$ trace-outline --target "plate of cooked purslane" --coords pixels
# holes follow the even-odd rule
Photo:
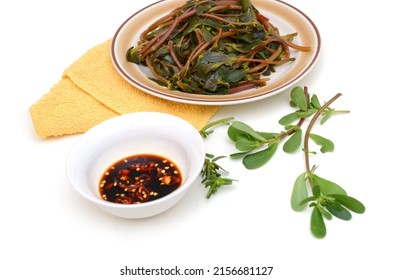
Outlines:
[[[165,99],[185,103],[207,105],[230,105],[256,101],[279,93],[292,86],[311,71],[319,55],[321,44],[319,32],[313,21],[299,9],[285,2],[273,0],[172,0],[156,2],[140,10],[126,19],[116,32],[113,38],[111,48],[111,58],[118,73],[129,83],[147,93]]]

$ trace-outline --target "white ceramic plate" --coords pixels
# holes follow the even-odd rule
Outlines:
[[[159,1],[139,11],[127,19],[119,28],[114,36],[111,47],[111,56],[114,66],[123,78],[131,84],[145,92],[161,98],[184,103],[207,105],[228,105],[244,103],[262,99],[278,93],[292,86],[308,73],[312,68],[316,61],[319,54],[321,42],[319,33],[317,28],[311,19],[297,8],[284,2],[275,0],[253,0],[253,5],[260,10],[261,14],[268,17],[271,23],[278,27],[281,35],[297,32],[298,34],[293,43],[313,48],[311,52],[302,52],[291,49],[292,56],[297,59],[293,62],[285,64],[276,68],[277,71],[270,76],[270,80],[266,86],[237,93],[228,95],[211,95],[193,94],[170,90],[157,84],[147,77],[152,77],[150,71],[146,67],[126,61],[126,53],[129,47],[137,45],[140,34],[150,25],[155,21],[185,3],[185,0],[172,0],[170,1]]]

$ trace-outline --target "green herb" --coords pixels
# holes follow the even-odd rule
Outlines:
[[[202,179],[201,183],[204,184],[205,188],[209,189],[207,193],[206,197],[209,198],[218,191],[219,188],[226,185],[230,185],[237,180],[223,177],[224,174],[228,174],[229,173],[216,162],[226,156],[219,156],[215,157],[213,154],[206,153],[204,164],[202,171],[201,170]],[[214,126],[225,124],[229,125],[230,121],[234,119],[232,116],[227,118],[221,119],[212,122],[208,124],[199,131],[200,135],[204,138],[206,138],[215,131],[211,129]]]
[[[218,95],[223,95],[265,85],[269,79],[267,76],[274,72],[276,67],[296,59],[291,56],[290,49],[295,49],[299,51],[311,51],[309,47],[299,46],[292,42],[297,33],[281,35],[276,27],[252,5],[251,1],[229,0],[189,0],[183,6],[179,7],[156,21],[143,32],[137,45],[130,47],[125,55],[129,62],[140,64],[148,67],[154,77],[152,80],[169,89],[197,94]]]
[[[316,134],[311,133],[312,128],[320,116],[322,125],[332,116],[339,113],[346,113],[350,111],[335,110],[329,107],[341,94],[335,96],[323,105],[315,94],[310,97],[307,87],[303,88],[295,87],[291,92],[290,106],[296,107],[296,111],[289,113],[280,119],[279,123],[284,126],[284,131],[277,133],[256,131],[244,122],[234,121],[228,129],[228,137],[233,141],[236,148],[239,152],[231,154],[231,158],[241,158],[244,166],[249,169],[259,168],[266,164],[274,155],[278,149],[279,143],[284,142],[282,146],[285,153],[293,153],[300,149],[303,140],[303,149],[305,156],[306,171],[302,173],[296,178],[291,197],[291,206],[294,211],[302,211],[306,209],[308,203],[312,208],[310,229],[313,235],[319,238],[325,237],[326,231],[325,219],[330,220],[334,216],[340,219],[348,221],[352,217],[351,212],[362,213],[366,210],[361,202],[352,197],[348,196],[345,190],[337,184],[321,177],[315,173],[316,167],[310,168],[309,156],[311,152],[309,148],[310,139],[319,146],[322,153],[334,152],[334,144],[331,140]],[[311,118],[303,136],[302,126],[305,120]],[[312,196],[308,195],[311,188]]]
[[[319,238],[325,237],[327,231],[324,219],[331,220],[333,216],[345,221],[351,220],[352,216],[351,211],[355,213],[361,214],[365,212],[365,207],[361,202],[354,198],[347,195],[346,191],[340,186],[333,182],[323,178],[315,174],[316,167],[310,168],[309,149],[309,138],[317,144],[321,146],[321,152],[332,152],[334,148],[333,142],[323,137],[311,133],[311,129],[322,112],[342,94],[337,94],[316,112],[309,124],[304,137],[304,147],[306,172],[302,173],[295,182],[292,193],[291,202],[292,209],[296,211],[304,210],[307,203],[310,203],[308,207],[313,207],[310,226],[312,234]],[[308,197],[307,184],[311,189],[312,195]],[[328,112],[329,116],[333,110],[329,110]]]
[[[219,188],[225,185],[230,185],[237,180],[222,177],[223,173],[229,173],[219,165],[217,163],[218,159],[225,158],[225,156],[220,156],[216,157],[211,154],[206,154],[204,165],[202,172],[202,182],[205,186],[205,188],[209,188],[206,198],[210,198],[212,194],[215,194]]]

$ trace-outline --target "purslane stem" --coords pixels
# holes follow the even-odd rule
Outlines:
[[[328,101],[315,113],[308,126],[304,136],[304,142],[305,162],[307,175],[311,175],[310,161],[309,158],[309,138],[311,130],[313,126],[322,112],[326,109],[337,99],[343,94],[339,93],[332,98]],[[309,178],[310,185],[313,186],[313,185],[310,179],[310,176],[306,176]]]
[[[207,124],[207,125],[203,127],[200,131],[201,135],[202,134],[208,130],[208,129],[217,125],[223,124],[227,124],[230,122],[228,121],[234,120],[234,117],[228,117],[226,118],[220,119]]]

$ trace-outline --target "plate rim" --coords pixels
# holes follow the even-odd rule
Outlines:
[[[309,24],[313,32],[312,35],[316,40],[316,44],[314,53],[307,63],[295,77],[284,83],[267,91],[263,91],[259,94],[254,94],[246,97],[231,95],[235,97],[224,100],[213,99],[217,96],[211,94],[212,99],[198,99],[199,94],[194,94],[190,93],[190,98],[169,94],[164,91],[156,90],[151,88],[138,80],[131,77],[130,73],[124,70],[116,54],[116,44],[123,29],[132,19],[153,6],[155,6],[166,1],[164,0],[159,0],[140,9],[128,17],[118,28],[113,36],[110,48],[110,54],[111,60],[116,70],[121,76],[125,80],[130,84],[148,94],[164,99],[176,102],[189,104],[219,106],[240,104],[252,102],[273,96],[282,92],[293,85],[298,82],[308,74],[315,65],[319,57],[321,49],[321,35],[314,21],[305,13],[293,5],[281,0],[263,0],[270,2],[278,2],[282,5],[286,6],[299,15]],[[204,98],[208,98],[210,96],[202,95]]]

